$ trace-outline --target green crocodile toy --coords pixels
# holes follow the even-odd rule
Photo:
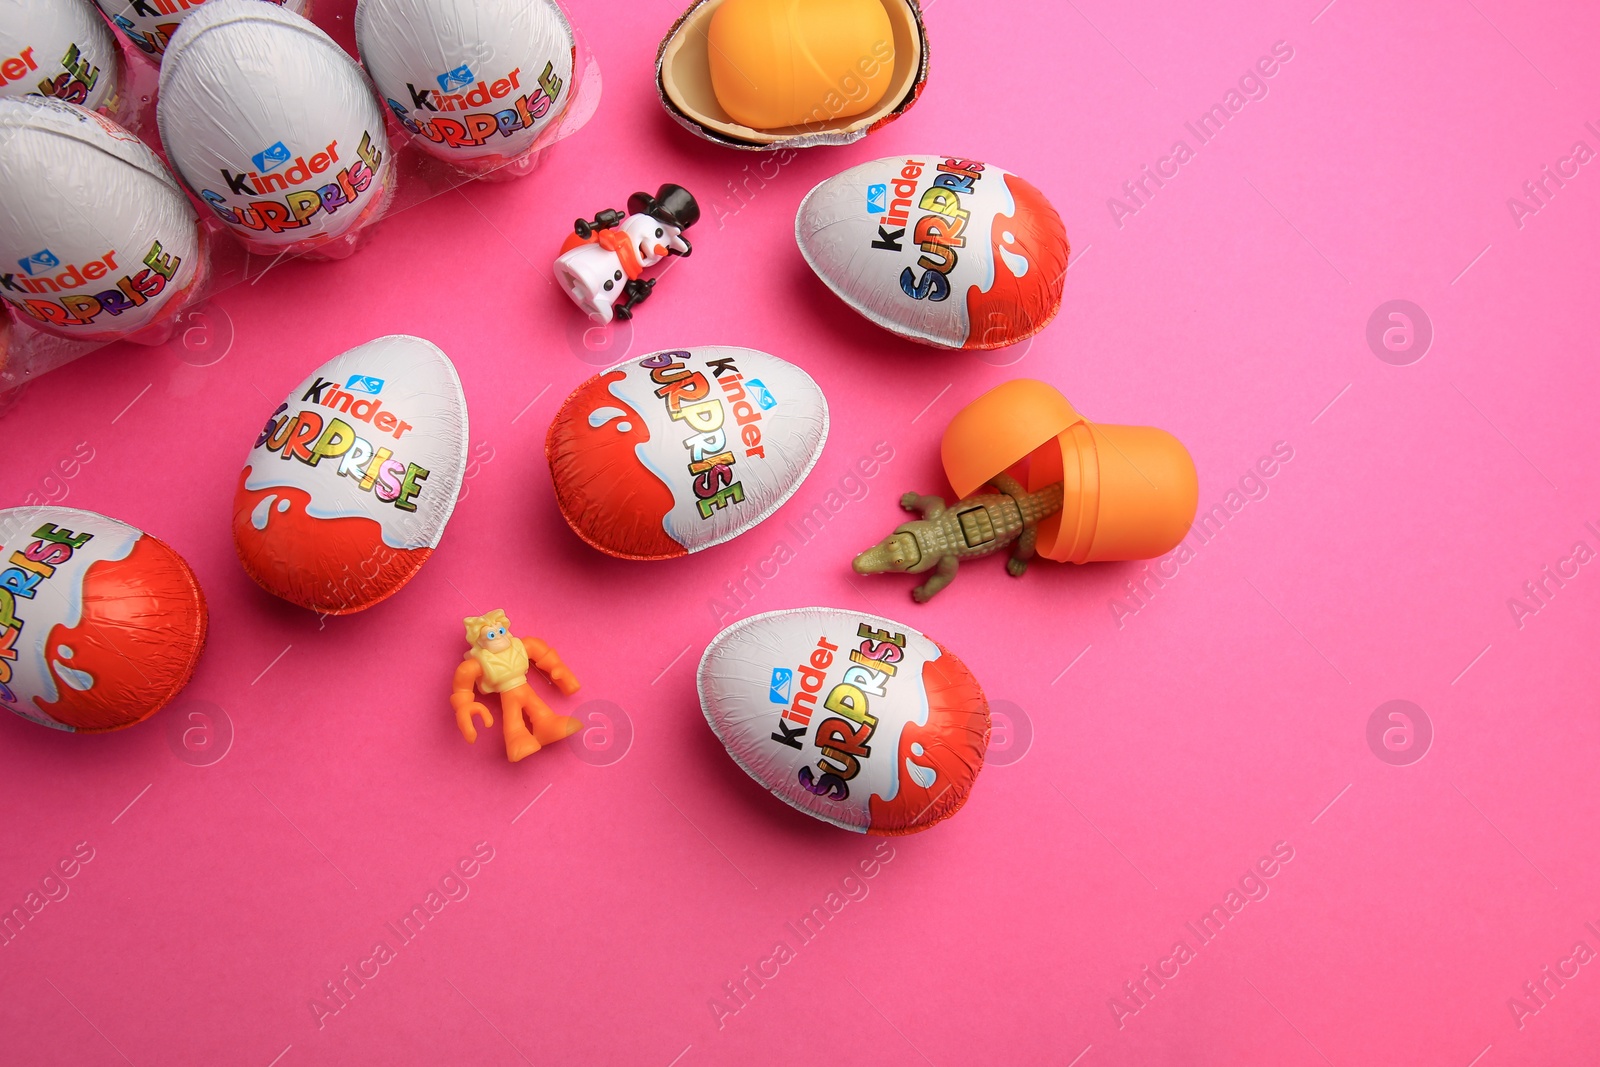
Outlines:
[[[999,492],[972,496],[947,507],[942,498],[909,492],[900,497],[902,507],[923,517],[898,526],[889,537],[855,557],[852,567],[859,575],[892,572],[919,574],[934,572],[911,592],[914,600],[924,604],[954,579],[961,559],[987,555],[1015,542],[1006,570],[1013,576],[1022,576],[1034,554],[1039,522],[1062,509],[1063,485],[1056,482],[1030,494],[1015,479],[1002,474],[992,481]]]

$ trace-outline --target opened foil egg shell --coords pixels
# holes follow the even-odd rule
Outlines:
[[[311,22],[264,0],[211,0],[182,22],[169,47],[161,69],[157,116],[163,143],[181,179],[249,250],[271,255],[319,250],[329,255],[347,254],[354,235],[381,214],[393,190],[394,167],[383,114],[362,71],[344,50]]]
[[[0,293],[37,328],[77,339],[108,340],[159,331],[195,294],[204,274],[198,221],[187,198],[159,159],[137,137],[102,115],[48,97],[0,98],[0,201],[8,206],[0,215]]]
[[[1030,183],[993,165],[950,156],[910,154],[860,164],[817,185],[803,200],[796,215],[796,241],[807,263],[840,298],[871,321],[907,339],[945,348],[988,349],[1014,344],[1041,330],[1060,309],[1070,248],[1062,220],[1045,196]]]
[[[982,766],[991,727],[987,702],[971,671],[945,648],[913,628],[873,615],[839,609],[816,607],[765,613],[732,624],[713,640],[698,665],[697,684],[703,712],[710,726],[742,769],[786,804],[847,830],[882,835],[912,834],[952,815],[964,804]]]
[[[891,122],[911,108],[923,91],[928,73],[928,41],[918,0],[881,0],[891,31],[889,41],[872,41],[859,56],[860,71],[848,73],[817,103],[806,120],[793,126],[760,130],[737,122],[717,99],[711,76],[709,30],[711,19],[723,0],[697,0],[672,26],[657,52],[656,69],[657,93],[665,110],[677,123],[705,140],[743,150],[778,150],[853,143]],[[850,106],[866,73],[885,61],[891,65],[888,90],[876,105],[858,114]],[[789,12],[791,19],[804,18],[806,7],[795,2]]]
[[[125,523],[94,512],[53,506],[0,509],[0,650],[0,705],[33,722],[71,732],[102,732],[129,726],[152,715],[187,684],[201,655],[207,631],[207,607],[197,579],[185,561],[166,544]]]
[[[765,519],[793,494],[820,456],[828,431],[828,408],[820,388],[803,370],[772,355],[744,347],[710,346],[659,352],[625,362],[586,381],[563,403],[548,432],[546,446],[558,505],[571,528],[590,545],[612,555],[632,559],[662,559],[685,555],[729,540]]]
[[[456,369],[440,349],[421,338],[394,334],[351,349],[312,372],[271,414],[253,446],[236,490],[232,528],[236,550],[247,573],[268,592],[314,611],[339,615],[362,610],[394,594],[414,576],[439,542],[458,498],[466,466],[467,410]]]

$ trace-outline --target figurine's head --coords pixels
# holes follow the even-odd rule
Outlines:
[[[889,572],[907,572],[921,562],[921,552],[913,534],[898,531],[854,558],[852,566],[857,574],[869,574]]]
[[[692,249],[682,234],[700,218],[700,209],[693,195],[681,186],[668,183],[660,186],[655,196],[636,191],[628,200],[629,217],[622,225],[634,241],[643,265],[651,266],[669,255],[688,255]]]
[[[478,617],[471,617],[464,619],[467,640],[471,644],[487,651],[496,653],[505,651],[510,648],[515,639],[509,634],[509,621],[505,612],[499,608]]]
[[[645,214],[635,214],[628,217],[620,226],[633,242],[642,266],[649,267],[674,254],[685,255],[690,247],[681,235],[682,228]]]

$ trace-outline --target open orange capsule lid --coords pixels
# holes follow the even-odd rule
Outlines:
[[[948,479],[958,497],[966,497],[1084,420],[1057,388],[1034,379],[1017,379],[1005,382],[977,398],[955,415],[942,437],[941,458]],[[1061,479],[1060,449],[1052,449],[1049,456],[1041,454],[1030,467],[1027,489]],[[1053,466],[1053,471],[1038,470],[1042,465]]]

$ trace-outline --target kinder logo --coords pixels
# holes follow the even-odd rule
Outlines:
[[[437,89],[406,83],[412,109],[418,112],[463,111],[486,107],[493,101],[502,99],[520,89],[520,67],[491,83],[485,79],[474,80],[474,71],[464,65],[436,77]],[[547,63],[545,72],[540,79],[540,96],[529,96],[505,114],[520,121],[520,125],[500,126],[501,132],[509,134],[513,129],[522,128],[547,112],[551,101],[561,88],[561,81],[553,76],[551,65]],[[412,133],[418,121],[404,104],[389,97],[387,103]],[[492,133],[501,120],[497,115],[487,131]],[[520,108],[525,113],[519,116],[515,112]],[[471,143],[483,143],[481,139]]]
[[[244,197],[269,194],[307,183],[339,161],[336,140],[322,151],[314,154],[308,162],[303,156],[290,157],[288,148],[280,141],[250,158],[256,170],[236,174],[225,168],[220,168],[220,172],[231,193]],[[211,201],[212,194],[202,193],[203,198]],[[368,163],[369,167],[376,168],[376,161]],[[281,167],[277,174],[271,172]]]
[[[384,384],[384,379],[358,374],[354,374],[349,377],[345,387],[346,391],[354,393],[364,393],[375,395],[380,394]]]
[[[764,383],[758,379],[748,379],[745,384],[762,411],[769,410],[777,406],[778,401],[774,398]]]
[[[887,184],[870,184],[867,189],[867,210],[869,214],[884,214],[887,210]]]
[[[60,266],[60,260],[48,249],[44,249],[18,261],[21,268],[31,276],[41,273]]]
[[[290,150],[280,141],[251,157],[255,169],[262,173],[267,173],[288,162],[291,158]]]
[[[787,668],[773,668],[769,688],[769,700],[773,703],[786,705],[790,703],[793,671]]]
[[[469,86],[475,81],[475,75],[468,65],[463,65],[439,75],[436,79],[442,92],[448,92]]]
[[[11,273],[0,274],[0,289],[11,292],[34,293],[51,293],[74,290],[105,277],[114,277],[118,268],[115,262],[116,250],[109,250],[100,258],[88,261],[81,266],[74,264],[64,267],[57,273],[52,273],[60,264],[58,258],[48,250],[43,250],[19,262],[28,276]]]

